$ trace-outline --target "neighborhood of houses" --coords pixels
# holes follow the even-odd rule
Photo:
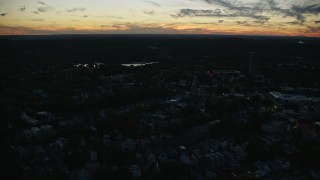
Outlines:
[[[17,176],[36,178],[85,179],[221,179],[261,178],[320,179],[319,149],[320,121],[320,87],[304,87],[297,84],[275,84],[263,75],[248,75],[236,70],[216,70],[198,65],[187,67],[166,66],[159,63],[135,66],[110,67],[102,63],[96,64],[50,66],[45,71],[30,69],[23,73],[9,74],[6,80],[1,99],[5,120],[6,145]]]

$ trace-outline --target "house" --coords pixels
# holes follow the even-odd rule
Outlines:
[[[166,150],[166,152],[168,156],[168,158],[173,159],[180,157],[179,156],[179,152],[175,149],[177,148],[171,147],[167,147]]]
[[[179,158],[180,162],[187,165],[192,165],[193,163],[193,162],[189,156],[182,154]]]
[[[134,178],[136,178],[141,177],[142,173],[140,167],[137,165],[135,164],[133,165],[129,168]]]
[[[25,114],[24,114],[20,116],[24,121],[32,125],[37,125],[41,122],[40,121],[29,116]]]
[[[58,125],[61,126],[65,126],[69,124],[65,121],[58,121]]]
[[[195,162],[198,163],[203,156],[202,155],[201,151],[198,149],[194,149],[192,152],[190,157],[193,159],[191,160]]]
[[[262,129],[263,131],[268,133],[270,134],[279,133],[277,132],[281,131],[285,130],[286,126],[284,122],[276,121],[270,121],[272,122],[268,122],[262,125]]]
[[[60,149],[64,149],[69,143],[69,140],[66,138],[62,137],[55,140],[57,141],[55,142],[58,146]]]
[[[89,172],[93,173],[91,172],[96,172],[100,167],[100,163],[98,161],[97,155],[97,151],[93,150],[92,149],[89,153],[90,157],[90,159],[86,164],[86,168]]]
[[[320,121],[318,121],[314,123],[315,129],[317,132],[320,132]]]
[[[43,146],[39,145],[35,145],[33,148],[33,149],[35,153],[36,154],[40,155],[44,155],[46,152],[46,150]]]
[[[156,158],[154,154],[151,152],[150,151],[147,155],[146,161],[147,159],[147,165],[149,166],[155,163],[156,162]]]
[[[255,173],[258,178],[267,176],[268,175],[271,173],[271,168],[266,164],[262,162],[258,161],[255,165],[257,169]]]
[[[290,165],[289,161],[285,161],[277,159],[269,161],[267,163],[274,173],[275,172],[279,172],[286,171],[290,168],[291,164]]]
[[[40,119],[47,121],[54,121],[55,119],[53,114],[49,112],[45,111],[41,111],[43,112],[38,112],[37,115],[39,118]]]
[[[168,156],[166,152],[163,150],[158,150],[156,153],[157,158],[159,161],[163,161],[167,160]]]
[[[243,143],[242,145],[238,145],[230,147],[230,150],[236,155],[239,160],[244,158],[244,156],[245,158],[247,154],[245,150],[246,150],[246,147]]]
[[[41,132],[43,135],[47,135],[52,133],[53,129],[52,125],[46,124],[44,125],[42,125],[40,126]]]
[[[142,154],[138,153],[135,155],[135,159],[136,161],[139,165],[143,165],[145,162],[145,160]]]
[[[265,145],[271,145],[278,142],[279,140],[280,142],[280,139],[269,136],[266,136],[262,138],[262,142],[263,141]]]
[[[33,135],[31,131],[32,130],[26,129],[23,131],[24,136],[27,138],[31,138]]]
[[[132,140],[134,139],[129,138],[124,142],[122,144],[122,149],[128,151],[132,152],[133,151],[136,149],[136,141]]]
[[[203,124],[205,125],[201,125],[191,128],[190,133],[193,135],[197,136],[207,134],[209,131],[209,125],[207,124]]]
[[[218,177],[217,174],[216,175],[213,171],[209,170],[206,170],[205,172],[205,176],[209,179],[216,179]]]
[[[186,87],[187,83],[187,80],[183,79],[180,79],[178,83],[178,85],[182,87]]]
[[[302,95],[289,94],[285,94],[280,92],[269,92],[270,95],[276,100],[285,101],[294,102],[307,103],[312,102],[316,103],[320,101],[320,98],[314,97],[310,97]]]
[[[290,163],[288,161],[284,161],[277,159],[273,160],[271,160],[266,162],[262,162],[258,161],[255,165],[257,169],[256,173],[256,177],[264,177],[269,175],[273,172],[279,173],[280,172],[287,171],[290,167]]]
[[[188,149],[184,146],[182,145],[180,146],[179,146],[178,150],[180,154],[183,154],[188,155],[189,153]]]
[[[41,129],[38,127],[33,127],[29,130],[31,130],[33,136],[39,136],[41,133]]]
[[[83,168],[78,171],[73,172],[71,175],[70,179],[73,180],[90,180],[91,178],[89,172],[88,173],[87,169]]]
[[[240,93],[223,93],[223,96],[228,97],[234,97],[239,98],[243,98],[246,96],[244,94]]]
[[[302,129],[302,136],[305,141],[309,141],[318,142],[319,140],[319,136],[314,126],[315,125],[307,124],[303,124]]]
[[[213,153],[206,154],[205,157],[206,158],[209,160],[210,164],[210,166],[215,167],[219,167],[224,166],[226,162],[225,163],[225,158],[224,154],[223,154],[220,152],[211,152]]]
[[[110,146],[112,141],[111,142],[111,138],[109,134],[104,134],[103,137],[103,142],[106,146]]]

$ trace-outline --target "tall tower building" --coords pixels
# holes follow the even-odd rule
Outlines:
[[[249,74],[254,75],[258,75],[260,72],[260,59],[258,54],[254,52],[250,52],[249,65]]]

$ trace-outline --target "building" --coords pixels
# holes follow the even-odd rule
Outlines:
[[[291,102],[306,103],[314,102],[315,103],[320,102],[320,98],[314,97],[310,97],[302,95],[291,94],[287,94],[278,92],[269,92],[269,93],[274,99],[278,100]]]
[[[267,133],[272,134],[280,132],[284,130],[285,130],[286,126],[284,122],[276,121],[272,121],[264,124],[262,124],[262,130]]]
[[[134,178],[135,177],[136,178],[141,177],[142,173],[140,167],[137,165],[135,164],[133,165],[129,168]]]

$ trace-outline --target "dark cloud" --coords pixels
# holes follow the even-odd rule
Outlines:
[[[247,24],[249,23],[246,21],[236,21],[236,23],[240,25]]]
[[[83,15],[84,19],[85,18],[89,17],[89,15]]]
[[[287,9],[283,9],[283,8],[277,6],[276,2],[273,0],[269,0],[265,1],[267,2],[271,10],[271,11],[282,14],[284,18],[285,17],[292,17],[296,18],[296,21],[290,23],[293,24],[298,24],[302,25],[305,22],[306,18],[306,14],[314,14],[316,15],[320,13],[320,6],[319,4],[300,6],[292,5],[291,8]]]
[[[261,24],[261,22],[259,21],[236,21],[234,22],[238,25],[245,26],[257,26],[257,24]]]
[[[201,10],[193,9],[180,9],[178,13],[171,16],[176,18],[185,17],[245,17],[254,19],[259,21],[262,23],[267,22],[269,19],[269,17],[260,15],[256,15],[256,14],[244,11],[237,11],[229,13],[230,12],[221,11],[221,9],[209,10],[199,9]]]
[[[225,21],[223,20],[218,20],[218,23],[223,23]]]
[[[271,18],[268,16],[262,15],[262,9],[264,8],[265,4],[261,3],[247,4],[243,5],[244,4],[236,4],[237,1],[214,0],[213,0],[201,0],[209,4],[212,4],[220,6],[222,8],[217,8],[213,10],[209,9],[202,9],[198,10],[194,9],[180,9],[178,13],[171,16],[174,17],[227,17],[243,17],[248,18],[255,19],[255,22],[258,23],[262,24],[268,21]]]
[[[26,7],[24,6],[20,7],[19,10],[20,12],[24,12],[26,9]]]
[[[30,21],[43,22],[45,20],[43,19],[30,19]]]
[[[157,7],[161,7],[161,5],[155,2],[151,1],[144,1],[152,5]]]
[[[1,13],[0,16],[4,17],[5,16],[9,13]]]
[[[297,21],[291,21],[293,22],[288,22],[285,24],[296,25],[301,24],[301,22]]]
[[[121,28],[123,26],[119,25],[113,25],[110,27],[117,28]]]
[[[45,13],[53,10],[55,8],[47,6],[45,7],[41,7],[37,8],[38,12]]]
[[[193,33],[198,33],[201,31],[208,31],[205,29],[197,28],[193,28],[181,30],[178,30],[169,26],[170,27],[165,27],[154,24],[143,25],[139,25],[132,23],[119,23],[121,24],[107,25],[101,25],[101,27],[111,28],[109,27],[122,29],[124,30],[105,30],[111,33],[130,34],[177,34],[186,33],[184,34]]]
[[[204,25],[202,24],[209,25],[216,25],[216,23],[212,23],[200,22],[195,22],[192,24],[199,24]]]
[[[155,10],[145,10],[142,12],[148,15],[154,15],[155,14]]]
[[[219,5],[225,7],[233,8],[233,4],[232,6],[231,3],[221,0],[203,0],[206,2],[210,4],[214,4]]]
[[[227,1],[223,0],[203,0],[206,2],[210,4],[213,4],[218,5],[231,10],[242,11],[256,11],[260,9],[257,7],[243,6],[239,6]]]
[[[315,24],[319,24],[320,22],[320,20],[316,21],[314,21]]]
[[[38,4],[42,5],[46,5],[46,3],[42,1],[38,1]]]
[[[108,16],[109,18],[118,19],[123,19],[123,17],[117,16]]]
[[[292,10],[296,12],[296,13],[305,14],[314,14],[316,15],[320,13],[320,4],[312,4],[314,5],[300,6],[295,6],[295,4],[292,8]]]
[[[67,12],[72,12],[70,13],[77,12],[82,12],[86,10],[86,8],[82,7],[78,7],[80,8],[76,8],[68,9]]]
[[[278,6],[274,0],[268,0],[265,2],[267,2],[269,6],[271,11],[277,13],[281,14],[284,17],[292,17],[297,18],[295,19],[301,23],[299,24],[303,24],[305,21],[305,17],[300,13],[298,13],[289,9],[284,9],[280,7],[278,7]]]
[[[94,16],[97,18],[102,18],[102,19],[106,18],[119,19],[123,19],[123,17],[117,16]]]
[[[102,25],[99,27],[106,28],[111,28],[109,27],[116,28],[120,28],[124,26],[122,25],[118,25],[114,24],[116,25]]]
[[[320,31],[320,27],[316,27],[306,26],[308,28],[306,32],[311,33],[319,33]]]
[[[288,9],[284,9],[283,7],[279,7],[275,0],[264,0],[257,3],[245,4],[241,4],[237,1],[215,0],[201,0],[209,4],[215,4],[234,12],[234,14],[250,14],[253,16],[258,16],[263,12],[269,12],[277,14],[283,17],[293,17],[302,24],[304,23],[306,19],[305,14],[316,14],[316,15],[320,13],[320,4],[309,5],[303,6],[297,6],[293,5],[292,7]]]

